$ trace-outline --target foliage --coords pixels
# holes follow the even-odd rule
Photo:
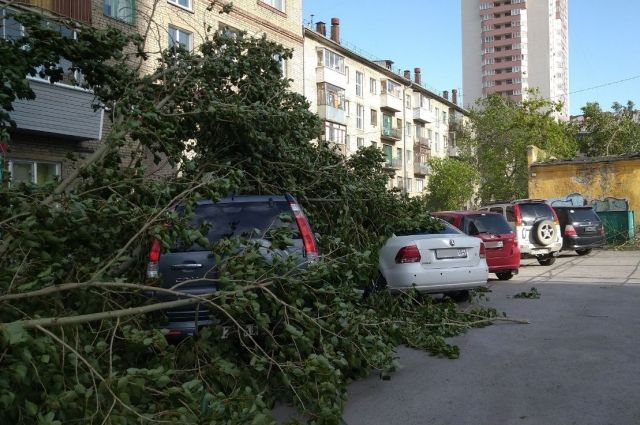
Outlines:
[[[539,299],[540,297],[540,293],[535,287],[531,287],[530,291],[525,291],[518,293],[513,296],[513,298],[522,299]]]
[[[39,45],[41,23],[32,15],[21,15],[29,36],[15,43],[43,48],[17,49],[0,40],[1,52],[25,58],[15,62],[3,103],[29,94],[22,78],[46,56],[52,74],[59,54],[70,59],[86,76],[101,103],[109,107],[112,129],[98,149],[62,181],[43,186],[19,185],[0,191],[0,368],[0,423],[74,423],[274,423],[270,412],[276,402],[292,403],[314,423],[336,423],[342,410],[348,382],[376,369],[382,372],[393,370],[396,345],[405,344],[447,357],[459,354],[444,338],[490,323],[495,310],[460,312],[451,302],[438,302],[411,292],[397,298],[384,293],[363,297],[363,291],[377,271],[377,248],[394,231],[434,225],[420,202],[386,191],[381,152],[365,148],[347,160],[324,143],[308,143],[320,134],[320,123],[303,97],[288,90],[288,81],[281,78],[277,58],[292,54],[263,38],[229,38],[214,34],[195,52],[176,50],[163,52],[155,72],[145,76],[128,68],[132,58],[123,49],[145,58],[140,38],[83,28],[78,41],[63,40],[55,33],[47,33],[47,42]],[[231,192],[278,193],[291,191],[305,206],[323,249],[325,260],[302,270],[289,260],[266,261],[252,241],[226,240],[211,249],[220,269],[219,291],[204,297],[187,297],[167,289],[170,301],[148,299],[144,291],[164,292],[142,278],[149,241],[157,237],[167,250],[176,240],[203,241],[201,230],[188,227],[189,216],[171,208],[179,201],[187,212],[198,198],[217,199]],[[156,325],[163,309],[197,303],[211,310],[216,323],[177,345],[170,345]],[[180,167],[180,173],[153,179],[146,176],[144,151]],[[242,330],[251,323],[260,330],[253,337]],[[229,339],[222,338],[223,326],[230,326]]]
[[[429,178],[428,187],[427,204],[429,209],[433,211],[454,210],[463,208],[467,202],[471,200],[473,196],[479,180],[478,172],[470,165],[466,162],[453,158],[434,158],[429,161],[432,172]]]
[[[569,158],[575,156],[576,146],[571,127],[553,117],[560,109],[561,104],[542,99],[532,92],[531,96],[519,103],[510,99],[495,94],[479,100],[476,106],[470,113],[470,125],[464,128],[457,140],[465,158],[480,172],[479,198],[482,204],[497,200],[507,200],[527,197],[528,188],[527,146],[534,145],[556,158]]]
[[[626,105],[615,102],[612,106],[610,111],[603,111],[598,103],[587,103],[582,109],[584,121],[577,124],[579,150],[587,156],[597,156],[631,154],[640,152],[640,124],[638,112],[633,102],[628,101]]]

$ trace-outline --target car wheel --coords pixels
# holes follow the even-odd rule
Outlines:
[[[552,255],[553,254],[550,254],[546,255],[538,256],[537,259],[540,265],[545,266],[549,266],[554,264],[557,258]]]
[[[591,253],[592,249],[583,249],[579,250],[576,250],[576,253],[580,256],[589,255],[587,254]]]
[[[534,224],[534,229],[533,229],[535,241],[539,244],[543,246],[547,246],[554,242],[556,238],[556,230],[555,223],[550,220],[540,220]]]
[[[510,280],[514,275],[512,271],[507,271],[503,272],[497,272],[496,275],[497,276],[499,280],[504,280],[502,281]]]
[[[444,294],[448,296],[451,298],[456,302],[464,302],[469,300],[470,298],[470,291],[468,290],[461,290],[459,291],[448,292]]]
[[[388,283],[380,271],[376,277],[377,278],[371,279],[370,285],[365,289],[365,295],[366,295],[386,289]]]

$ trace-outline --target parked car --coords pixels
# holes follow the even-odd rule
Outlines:
[[[191,223],[197,229],[206,221],[210,226],[207,237],[210,242],[214,243],[224,238],[239,236],[258,240],[262,247],[269,248],[269,241],[262,237],[264,230],[286,226],[294,232],[291,244],[282,250],[270,249],[261,250],[262,255],[267,259],[274,254],[284,256],[295,255],[295,261],[301,265],[318,259],[318,250],[314,234],[300,205],[291,195],[277,196],[236,196],[224,198],[217,202],[204,200],[197,203]],[[181,285],[175,290],[193,295],[205,295],[216,291],[218,272],[212,252],[196,244],[189,246],[177,242],[168,252],[161,253],[160,241],[153,241],[148,258],[147,278],[154,280],[163,288],[170,288]],[[166,311],[167,322],[162,327],[169,330],[169,337],[180,337],[196,333],[198,328],[212,323],[207,303],[199,303],[173,309]],[[176,296],[158,291],[146,294],[162,301],[172,301]],[[283,214],[290,214],[291,220],[283,220]]]
[[[515,232],[521,255],[526,256],[535,256],[540,264],[545,266],[552,265],[562,247],[562,240],[559,222],[555,213],[546,200],[526,199],[503,203],[497,203],[481,207],[480,210],[494,212],[502,214]]]
[[[585,255],[590,253],[592,249],[602,247],[606,242],[604,226],[592,207],[588,206],[581,207],[553,207],[559,219],[563,241],[562,250],[575,250],[578,255]]]
[[[470,289],[486,286],[488,275],[484,244],[480,239],[466,235],[462,231],[440,219],[442,228],[438,230],[427,229],[413,232],[397,232],[389,238],[379,252],[379,272],[377,288],[387,287],[392,293],[411,288],[415,285],[417,290],[424,293],[444,293],[459,301],[468,298]]]
[[[468,235],[480,238],[484,243],[486,251],[486,260],[489,272],[494,273],[501,280],[508,280],[518,273],[520,265],[520,252],[513,229],[501,214],[484,211],[446,211],[433,213],[433,215],[442,219],[453,225]]]

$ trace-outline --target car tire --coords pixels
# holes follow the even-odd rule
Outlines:
[[[497,272],[496,275],[498,278],[498,279],[503,281],[510,280],[514,275],[512,271],[505,271],[503,272]]]
[[[458,291],[448,292],[444,294],[449,297],[455,301],[456,302],[465,302],[470,300],[471,294],[469,290],[462,290]]]
[[[576,250],[576,253],[580,256],[589,255],[587,254],[591,253],[592,249],[579,249],[581,250]]]
[[[549,254],[547,255],[538,256],[537,259],[540,265],[545,266],[549,266],[554,264],[557,258],[550,254]]]
[[[556,226],[554,222],[550,220],[541,220],[535,223],[533,227],[533,233],[535,242],[543,246],[547,246],[551,244],[555,241],[556,237]]]

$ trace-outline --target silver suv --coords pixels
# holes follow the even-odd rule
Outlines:
[[[549,203],[544,200],[526,199],[503,203],[497,203],[481,207],[480,210],[500,213],[506,218],[515,233],[522,256],[535,256],[541,265],[552,265],[562,247],[562,236],[558,218]]]

